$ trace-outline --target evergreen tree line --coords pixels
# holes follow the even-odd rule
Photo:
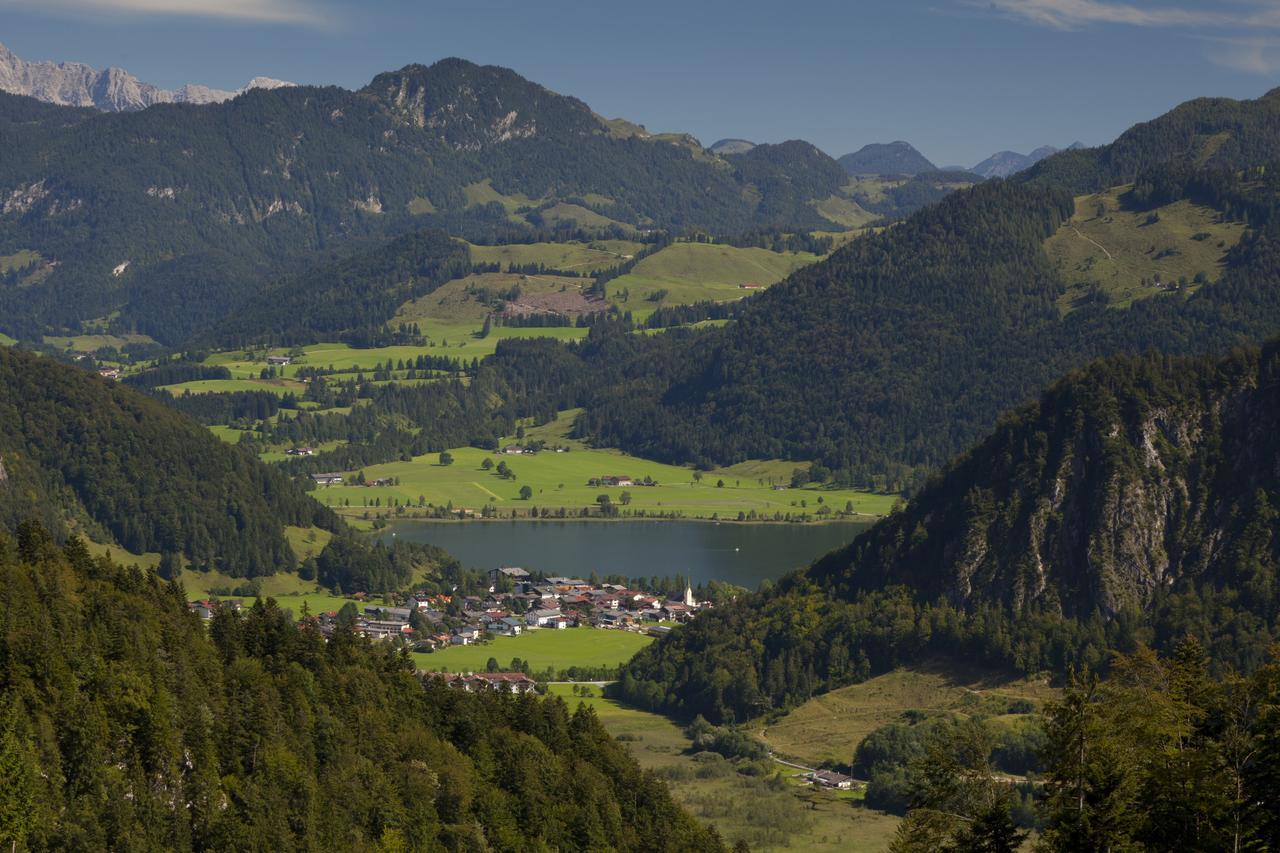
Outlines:
[[[37,525],[24,525],[15,537],[0,538],[0,819],[0,844],[17,849],[500,850],[721,850],[721,840],[674,804],[662,782],[640,768],[584,705],[573,711],[557,698],[468,694],[419,677],[405,652],[358,637],[348,613],[327,643],[312,619],[299,626],[271,600],[259,601],[244,615],[222,607],[207,627],[187,607],[182,585],[91,557],[78,539],[59,549]]]
[[[184,554],[194,567],[218,569],[236,577],[263,575],[296,565],[296,559],[283,534],[285,525],[336,529],[340,523],[331,511],[317,504],[282,472],[217,439],[199,424],[134,390],[44,358],[3,347],[0,351],[0,458],[6,475],[0,478],[0,524],[11,524],[33,515],[53,530],[65,532],[68,523],[91,530],[135,553],[168,552]]]
[[[1044,712],[1043,786],[1037,789],[1039,808],[1029,811],[1017,788],[996,774],[989,735],[973,720],[933,731],[909,766],[905,791],[910,809],[890,846],[893,853],[953,850],[1004,853],[1020,849],[1026,838],[1016,819],[1029,813],[1042,828],[1034,848],[1041,851],[1269,850],[1280,844],[1280,809],[1276,784],[1280,769],[1280,663],[1274,658],[1251,676],[1211,677],[1204,649],[1192,639],[1181,642],[1163,659],[1144,647],[1116,658],[1105,682],[1092,675],[1073,675],[1060,699],[1050,703]]]

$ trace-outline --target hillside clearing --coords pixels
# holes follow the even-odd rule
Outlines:
[[[942,665],[894,671],[811,699],[776,721],[761,727],[760,735],[779,755],[815,765],[825,761],[847,764],[863,738],[878,727],[900,720],[905,711],[980,713],[998,717],[1016,700],[1026,700],[1039,707],[1044,701],[1055,697],[1058,692],[1041,681],[961,671]]]
[[[1247,228],[1241,223],[1223,221],[1218,211],[1183,200],[1151,212],[1123,209],[1122,198],[1131,187],[1124,186],[1075,199],[1075,215],[1045,242],[1045,250],[1069,288],[1057,301],[1063,315],[1093,300],[1104,299],[1112,307],[1126,307],[1140,299],[1195,291],[1202,283],[1213,282],[1220,278],[1227,252],[1239,242]]]
[[[882,851],[891,840],[900,819],[865,807],[851,799],[783,781],[794,773],[783,769],[777,779],[739,774],[733,764],[715,755],[688,753],[691,742],[678,725],[659,715],[643,711],[600,696],[600,687],[588,687],[590,697],[574,696],[574,684],[551,684],[548,692],[562,697],[572,711],[582,703],[592,708],[610,734],[620,739],[643,768],[654,771],[665,781],[676,800],[700,818],[716,827],[730,844],[744,841],[757,851]]]
[[[718,244],[682,242],[673,244],[641,260],[631,272],[608,283],[607,287],[610,300],[618,302],[620,291],[627,290],[630,298],[619,306],[636,313],[664,304],[684,304],[707,300],[725,301],[743,297],[753,291],[742,286],[763,288],[776,283],[796,270],[820,260],[819,256],[809,253],[779,253],[761,248],[740,248]],[[656,294],[662,298],[650,301],[649,297]]]

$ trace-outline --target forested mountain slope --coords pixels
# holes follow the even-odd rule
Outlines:
[[[1157,164],[1175,162],[1199,168],[1237,170],[1268,164],[1280,158],[1280,89],[1275,89],[1255,100],[1237,100],[1226,98],[1204,98],[1188,101],[1156,119],[1135,125],[1111,144],[1095,148],[1070,149],[1046,158],[1017,177],[1021,180],[1039,181],[1067,187],[1077,194],[1096,192],[1111,186],[1133,183],[1139,174]]]
[[[360,331],[367,338],[377,336],[403,303],[422,296],[451,280],[467,275],[472,268],[467,245],[438,230],[410,233],[372,249],[270,283],[204,337],[216,343],[275,341],[291,342],[341,338]]]
[[[829,196],[837,165],[818,151],[796,158],[786,146],[766,146],[787,156],[752,155],[739,167],[695,145],[617,128],[575,99],[551,92],[508,70],[452,59],[380,75],[361,91],[310,87],[253,90],[227,103],[203,106],[161,104],[136,113],[107,115],[76,108],[54,108],[20,97],[0,94],[0,257],[24,250],[37,252],[49,268],[43,279],[0,289],[0,326],[12,334],[34,338],[43,331],[103,317],[174,344],[222,319],[271,279],[315,263],[318,251],[349,253],[405,232],[434,226],[479,239],[530,234],[541,210],[566,200],[627,227],[701,228],[731,234],[756,226],[833,227],[808,205],[815,159],[822,174],[820,200]]]
[[[1102,666],[1110,649],[1130,650],[1140,641],[1167,648],[1190,633],[1208,650],[1215,666],[1249,670],[1262,664],[1280,628],[1280,341],[1217,360],[1154,356],[1113,358],[1073,374],[1045,392],[1040,401],[1005,418],[991,436],[936,477],[908,506],[813,566],[734,606],[718,609],[636,656],[620,689],[635,701],[682,713],[703,713],[719,719],[752,715],[929,655],[967,655],[1029,673],[1075,665]]]
[[[838,160],[839,165],[850,175],[914,175],[924,172],[933,171],[938,168],[911,145],[903,140],[890,143],[875,143],[866,145],[857,151],[841,156]]]
[[[1048,261],[1043,244],[1073,211],[1072,190],[1049,179],[991,183],[959,192],[877,235],[857,240],[750,301],[734,324],[687,341],[656,341],[619,383],[603,383],[588,399],[580,430],[606,444],[665,460],[721,465],[759,456],[812,459],[857,481],[898,488],[912,484],[912,472],[940,464],[986,432],[1000,412],[1026,400],[1055,377],[1098,356],[1156,348],[1173,353],[1220,352],[1233,344],[1261,341],[1280,329],[1280,265],[1276,261],[1280,225],[1272,216],[1280,182],[1273,167],[1238,175],[1244,157],[1280,157],[1280,132],[1274,97],[1210,109],[1197,127],[1224,135],[1213,168],[1189,164],[1174,173],[1160,163],[1180,146],[1116,142],[1134,168],[1139,190],[1126,198],[1136,210],[1162,204],[1145,188],[1160,184],[1164,200],[1193,197],[1251,229],[1228,255],[1215,283],[1120,308],[1100,299],[1063,315],[1055,304],[1069,285]],[[1226,154],[1240,126],[1257,132],[1237,154]],[[1103,150],[1064,153],[1053,158],[1112,157]],[[655,375],[639,376],[641,363],[656,365]],[[1181,127],[1189,106],[1167,120]]]
[[[661,781],[639,769],[624,747],[609,737],[590,710],[571,711],[558,699],[469,694],[418,680],[406,655],[356,636],[346,620],[327,643],[315,624],[298,625],[272,602],[256,605],[245,616],[222,608],[207,628],[188,608],[180,585],[91,558],[78,540],[58,550],[38,526],[26,524],[15,538],[0,532],[0,840],[16,849],[317,850],[639,850],[710,851],[724,849],[717,836],[674,805]]]
[[[340,522],[278,470],[219,440],[197,423],[138,392],[77,369],[10,348],[0,347],[0,529],[34,517],[53,530],[64,530],[68,524],[137,553],[162,552],[185,555],[195,568],[215,568],[237,577],[251,577],[294,567],[296,558],[284,537],[284,525],[319,526],[335,531]]]

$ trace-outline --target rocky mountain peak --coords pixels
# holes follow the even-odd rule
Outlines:
[[[136,111],[157,103],[184,103],[201,104],[223,102],[254,88],[275,88],[294,84],[265,77],[257,77],[244,87],[234,91],[216,89],[190,83],[176,90],[167,90],[139,80],[125,69],[112,67],[99,71],[85,64],[70,62],[26,62],[0,43],[0,91],[29,96],[48,103],[71,106],[92,107],[109,112]]]

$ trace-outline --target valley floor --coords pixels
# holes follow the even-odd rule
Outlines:
[[[730,845],[745,840],[754,851],[850,851],[860,853],[884,850],[895,833],[899,818],[863,806],[851,792],[816,791],[796,778],[801,771],[775,764],[777,776],[759,777],[740,774],[732,763],[712,753],[689,754],[691,742],[679,726],[662,716],[632,708],[601,696],[599,687],[588,687],[592,695],[586,698],[575,694],[573,684],[553,684],[549,691],[563,697],[572,709],[582,702],[592,707],[611,734],[623,741],[643,767],[653,771],[666,781],[675,799],[698,818],[714,825]]]

